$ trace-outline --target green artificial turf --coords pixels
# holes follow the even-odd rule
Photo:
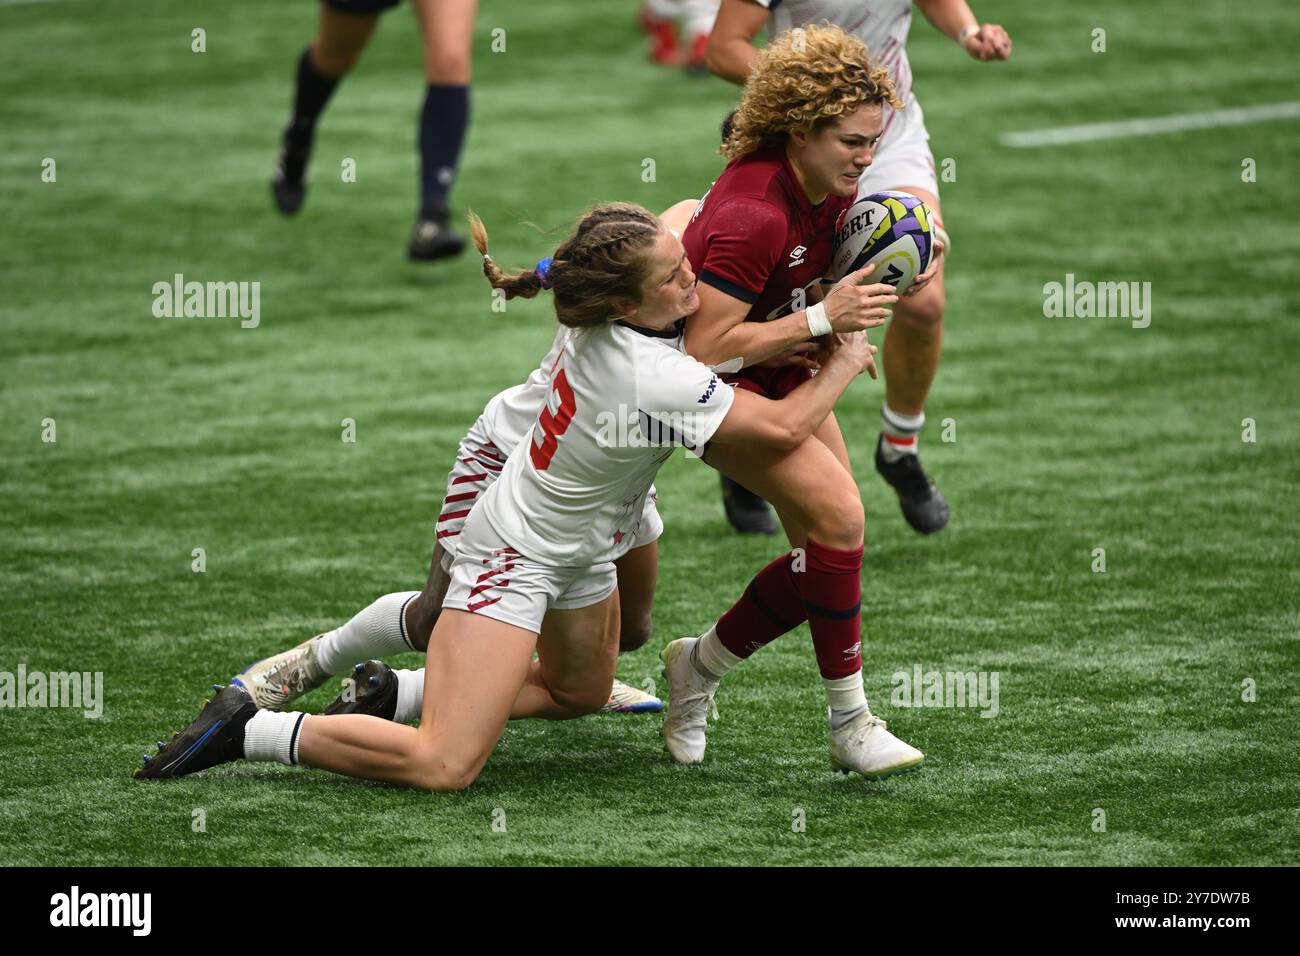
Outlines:
[[[867,507],[863,649],[868,697],[899,735],[927,752],[923,771],[875,784],[829,772],[823,697],[806,627],[782,639],[726,678],[704,765],[678,768],[664,754],[655,715],[514,724],[471,790],[435,797],[283,766],[239,764],[159,786],[129,777],[152,742],[190,719],[208,683],[347,618],[380,594],[422,585],[444,481],[457,441],[491,393],[521,380],[548,346],[554,323],[544,299],[495,312],[474,256],[429,268],[404,261],[416,185],[415,123],[422,95],[421,55],[410,8],[391,13],[322,121],[306,209],[291,221],[271,210],[266,182],[288,108],[295,60],[315,24],[314,4],[210,3],[186,8],[151,2],[0,5],[0,463],[0,671],[103,671],[107,701],[97,721],[65,709],[0,710],[0,864],[1295,864],[1300,857],[1300,760],[1297,756],[1300,430],[1296,120],[1034,149],[1004,147],[1001,132],[1299,100],[1294,59],[1300,28],[1288,3],[975,3],[1015,38],[1012,62],[977,65],[917,17],[909,50],[937,159],[954,158],[957,177],[941,189],[952,238],[944,360],[929,403],[922,457],[953,505],[952,525],[933,539],[912,534],[870,464],[882,385],[860,380],[838,409]],[[454,202],[485,217],[499,262],[526,266],[547,253],[585,204],[623,198],[659,209],[705,190],[720,168],[716,129],[736,90],[647,64],[630,3],[601,14],[592,3],[484,3],[476,34],[473,121]],[[728,532],[711,469],[678,456],[659,476],[664,533],[654,641],[619,662],[625,681],[659,680],[658,648],[707,627],[781,545]],[[154,317],[152,285],[178,273],[189,279],[261,282],[261,323]],[[1043,285],[1076,279],[1151,282],[1153,320],[1044,318]],[[892,673],[923,670],[998,672],[1000,711],[892,706]],[[1090,51],[1094,28],[1107,29],[1107,53]],[[207,53],[191,52],[193,28],[206,30]],[[40,181],[44,158],[57,160],[57,182]],[[206,549],[206,573],[191,571],[192,549]],[[340,441],[342,419],[356,421],[356,443]],[[505,28],[506,52],[490,52],[493,29]],[[341,182],[343,159],[356,160],[357,182]],[[1242,159],[1256,160],[1257,182],[1242,182]]]

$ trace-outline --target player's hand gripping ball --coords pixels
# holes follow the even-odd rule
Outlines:
[[[872,283],[885,283],[895,287],[900,295],[927,269],[934,253],[934,230],[931,208],[916,196],[904,192],[885,191],[860,199],[841,215],[837,223],[830,273],[835,281],[872,263],[877,266],[867,278]]]

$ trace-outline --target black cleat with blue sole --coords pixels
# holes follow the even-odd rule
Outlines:
[[[391,666],[377,660],[370,660],[356,665],[352,675],[345,680],[343,692],[323,711],[326,715],[349,714],[362,714],[393,720],[396,714],[398,681]]]
[[[257,711],[256,704],[244,688],[233,684],[224,687],[213,685],[220,692],[205,703],[198,717],[183,731],[173,735],[171,741],[158,743],[157,753],[144,756],[144,764],[133,773],[137,778],[160,779],[177,778],[244,757],[244,733],[247,722]]]

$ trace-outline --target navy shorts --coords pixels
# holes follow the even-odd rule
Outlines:
[[[360,14],[379,13],[398,5],[402,0],[321,0],[328,6],[334,10],[343,13]]]

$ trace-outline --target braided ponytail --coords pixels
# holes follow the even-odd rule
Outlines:
[[[651,254],[663,226],[656,216],[637,204],[609,203],[594,207],[582,217],[574,234],[554,251],[546,276],[553,293],[557,317],[562,325],[574,328],[596,327],[613,320],[622,309],[641,302],[643,286],[649,273]],[[507,275],[488,256],[487,232],[478,216],[469,213],[470,234],[484,261],[483,272],[493,287],[503,289],[507,298],[535,296],[544,286],[537,269]]]
[[[509,275],[501,270],[493,261],[488,253],[488,236],[484,225],[479,217],[471,210],[467,215],[472,241],[483,258],[483,273],[493,288],[504,290],[506,300],[518,297],[527,298],[535,297],[543,289],[542,280],[535,270]]]

